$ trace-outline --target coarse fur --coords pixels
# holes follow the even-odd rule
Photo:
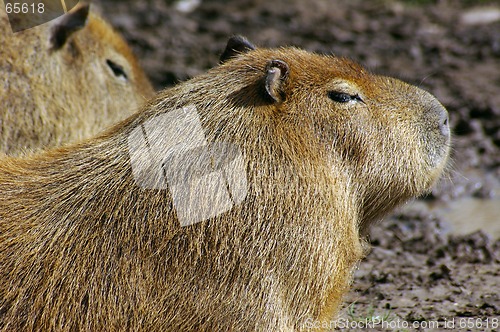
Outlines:
[[[154,95],[154,90],[125,41],[100,17],[92,11],[88,12],[88,4],[76,8],[68,14],[54,21],[20,32],[12,33],[5,11],[0,12],[0,78],[0,151],[13,156],[91,137],[111,125],[126,118],[138,110],[141,104]]]
[[[208,72],[162,92],[143,107],[141,111],[96,138],[26,158],[4,158],[0,166],[0,330],[92,331],[299,331],[307,329],[306,321],[325,322],[333,318],[349,285],[352,273],[364,252],[361,232],[399,203],[428,191],[441,173],[448,155],[449,134],[445,109],[428,93],[395,79],[374,75],[348,59],[314,54],[294,48],[258,49],[235,54]],[[229,142],[239,147],[243,157],[248,187],[243,201],[224,213],[186,227],[180,226],[169,189],[145,189],[138,186],[133,175],[129,137],[141,124],[184,107],[195,107],[208,142]]]

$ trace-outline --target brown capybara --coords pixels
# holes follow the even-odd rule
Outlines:
[[[4,158],[0,163],[0,330],[87,331],[296,331],[308,329],[304,322],[323,322],[333,318],[349,285],[353,270],[364,253],[361,232],[399,203],[428,191],[438,178],[447,160],[449,140],[447,112],[431,94],[392,78],[375,75],[348,59],[314,54],[294,48],[256,49],[243,38],[233,37],[223,55],[221,64],[208,72],[160,93],[136,114],[101,135],[81,143],[23,158]]]
[[[140,105],[153,95],[153,90],[151,85],[125,41],[98,15],[89,10],[89,5],[81,5],[69,13],[54,21],[20,32],[12,33],[6,13],[0,9],[0,82],[0,151],[12,155],[16,155],[69,142],[91,137],[110,125],[126,118],[139,109]]]

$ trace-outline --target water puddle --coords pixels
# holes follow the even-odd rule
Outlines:
[[[493,199],[488,200],[472,198],[465,198],[448,203],[445,207],[437,208],[433,210],[440,219],[451,224],[451,232],[458,234],[467,234],[478,230],[482,230],[486,233],[491,235],[495,239],[500,238],[500,198],[498,195]]]
[[[494,198],[490,199],[481,199],[469,197],[462,198],[454,201],[436,203],[432,204],[421,201],[416,201],[408,204],[407,209],[415,210],[420,208],[429,210],[435,214],[440,220],[448,224],[450,233],[465,235],[476,231],[481,230],[490,235],[494,239],[500,239],[500,188],[496,188]]]

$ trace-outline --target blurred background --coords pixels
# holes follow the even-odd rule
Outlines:
[[[312,51],[350,57],[376,73],[396,77],[426,89],[436,96],[450,112],[450,120],[454,136],[452,158],[447,175],[430,195],[407,205],[374,228],[370,237],[373,249],[358,271],[353,291],[347,301],[353,303],[344,313],[352,317],[376,317],[388,312],[388,317],[415,321],[431,319],[442,321],[451,317],[499,318],[500,300],[498,289],[500,246],[500,0],[376,0],[372,1],[350,0],[251,0],[229,1],[201,0],[150,0],[134,1],[94,0],[93,4],[130,42],[156,88],[161,89],[185,80],[215,66],[229,36],[240,33],[258,46],[273,47],[292,45]]]

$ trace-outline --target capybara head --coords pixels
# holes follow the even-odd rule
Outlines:
[[[0,151],[15,155],[25,149],[32,150],[90,137],[111,124],[124,119],[136,111],[143,102],[154,93],[151,85],[125,41],[101,18],[93,12],[89,12],[89,5],[79,5],[69,13],[53,21],[30,29],[15,33],[11,32],[6,14],[0,15],[0,26],[3,31],[0,35],[0,78],[4,83],[0,88],[0,139]]]
[[[294,48],[286,48],[275,50],[255,49],[252,45],[240,36],[231,39],[221,59],[224,64],[218,69],[229,75],[227,104],[245,109],[245,118],[252,118],[253,128],[267,125],[269,121],[288,128],[273,139],[283,145],[296,144],[296,150],[314,150],[313,155],[322,155],[326,163],[330,164],[333,173],[343,174],[349,179],[348,190],[356,193],[362,228],[404,200],[426,193],[439,177],[447,161],[450,139],[447,111],[430,93],[396,79],[373,74],[350,59],[313,54]],[[307,144],[297,145],[307,137]]]
[[[142,110],[99,136],[79,144],[23,158],[4,158],[0,166],[0,329],[65,330],[230,331],[307,331],[306,321],[330,322],[348,288],[353,270],[364,253],[361,234],[371,222],[404,200],[427,192],[442,171],[448,155],[449,133],[446,111],[430,94],[397,80],[374,75],[350,60],[306,52],[295,48],[256,49],[242,37],[231,38],[220,65],[199,76],[164,91],[143,106]]]

